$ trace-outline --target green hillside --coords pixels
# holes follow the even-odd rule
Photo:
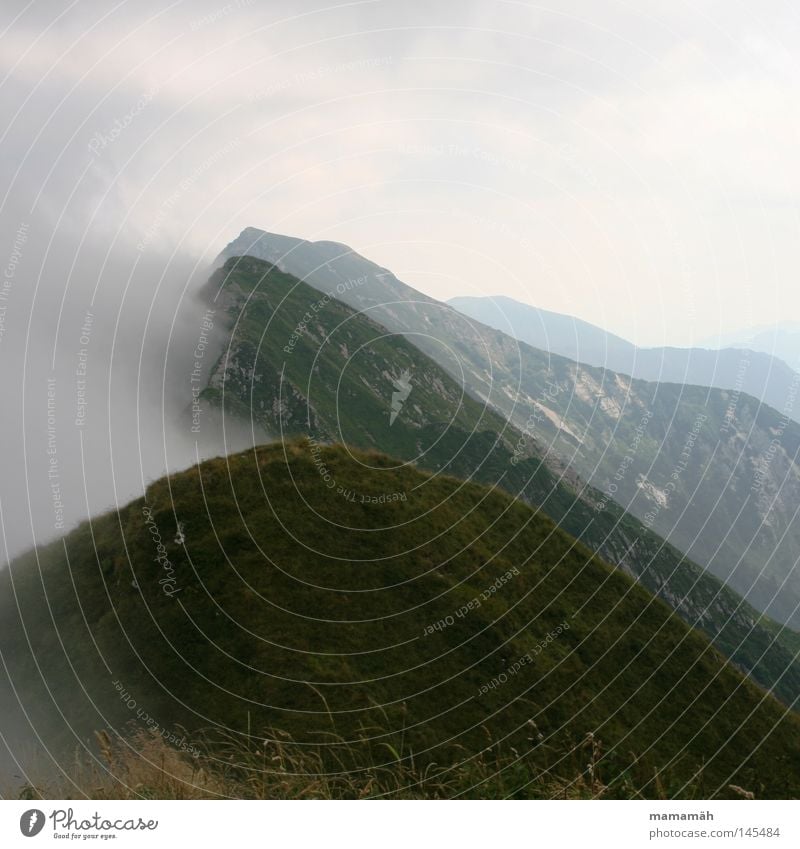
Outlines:
[[[512,794],[529,796],[543,774],[561,787],[587,763],[581,744],[593,734],[593,774],[610,795],[727,796],[733,783],[761,797],[791,797],[800,792],[800,720],[732,668],[708,642],[625,574],[606,565],[540,513],[498,491],[414,469],[387,456],[301,441],[268,446],[211,461],[153,484],[142,499],[82,526],[60,541],[13,563],[2,577],[0,650],[15,683],[35,695],[41,672],[53,698],[29,699],[40,728],[55,702],[79,737],[108,725],[188,731],[176,744],[190,750],[199,734],[253,738],[273,727],[318,752],[326,770],[342,769],[325,745],[334,737],[365,749],[380,763],[412,759],[417,769],[458,763],[500,745],[513,754],[504,769]],[[13,626],[17,604],[23,612],[27,634]]]
[[[500,488],[541,509],[563,528],[611,563],[622,567],[675,609],[693,627],[701,627],[736,665],[791,706],[800,698],[800,665],[796,661],[796,635],[762,616],[712,576],[702,570],[610,500],[588,487],[549,454],[532,432],[521,433],[493,409],[473,399],[443,368],[412,343],[417,337],[392,334],[364,313],[357,313],[334,296],[349,286],[358,288],[361,278],[343,282],[326,295],[260,259],[231,257],[210,279],[206,294],[224,309],[231,327],[228,343],[211,375],[205,401],[224,405],[228,413],[251,420],[278,439],[306,434],[321,442],[340,441],[358,448],[379,450],[430,471],[440,471]],[[391,417],[395,380],[407,374],[410,392],[392,421]]]

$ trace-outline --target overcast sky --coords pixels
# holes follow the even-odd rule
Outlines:
[[[598,323],[641,344],[688,344],[716,332],[800,317],[797,151],[800,11],[787,2],[558,1],[549,3],[435,0],[326,4],[253,0],[225,2],[4,2],[2,6],[2,180],[4,245],[23,220],[31,227],[30,245],[48,241],[56,230],[66,257],[85,259],[114,246],[141,244],[150,256],[172,253],[208,260],[246,225],[308,238],[344,241],[434,297],[501,293]]]

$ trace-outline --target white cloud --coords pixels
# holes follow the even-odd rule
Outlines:
[[[728,328],[800,313],[800,297],[788,285],[794,274],[797,120],[792,105],[798,74],[794,59],[797,36],[789,8],[774,1],[749,10],[714,1],[679,7],[658,0],[632,5],[564,0],[549,10],[523,3],[361,3],[317,8],[313,4],[240,2],[124,6],[104,20],[107,4],[80,4],[49,29],[29,15],[5,37],[1,70],[16,69],[0,95],[13,110],[41,83],[6,135],[4,162],[24,162],[12,185],[13,197],[38,198],[40,211],[101,243],[111,231],[134,244],[155,227],[159,247],[180,243],[210,256],[242,226],[250,224],[311,237],[324,234],[374,249],[384,264],[403,262],[438,296],[496,286],[552,309],[607,319],[611,329],[645,343],[686,343],[703,330],[687,320],[686,293],[699,323],[711,319]],[[475,244],[508,272],[498,280],[478,277],[465,257]],[[449,282],[434,268],[425,271],[430,241],[441,244]],[[121,123],[126,126],[90,160],[91,138],[108,138]],[[431,210],[424,227],[414,233],[420,210]],[[145,108],[136,109],[144,93],[155,91]],[[242,143],[220,157],[234,138]]]

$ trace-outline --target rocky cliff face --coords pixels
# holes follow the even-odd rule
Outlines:
[[[599,367],[642,380],[715,387],[739,395],[749,395],[779,410],[783,410],[789,398],[796,393],[797,373],[778,357],[763,352],[730,347],[717,350],[702,348],[639,348],[626,340],[579,319],[536,308],[502,296],[488,297],[462,297],[450,299],[447,303],[469,318],[503,331],[535,348],[590,366]],[[796,422],[800,422],[800,405],[792,405],[787,414]]]

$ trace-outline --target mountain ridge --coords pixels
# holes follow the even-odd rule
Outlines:
[[[800,378],[790,366],[778,357],[740,347],[714,349],[702,347],[681,348],[675,346],[641,347],[586,321],[535,307],[504,296],[485,297],[454,297],[446,302],[467,316],[506,333],[536,348],[563,356],[582,364],[601,368],[651,382],[687,384],[710,387],[746,394],[776,409],[784,405],[787,397]],[[788,411],[795,422],[800,421],[800,409]]]
[[[222,250],[219,261],[244,253],[276,260],[283,269],[322,292],[332,292],[353,309],[365,312],[393,333],[404,334],[479,399],[514,424],[549,462],[560,462],[639,519],[746,598],[761,611],[793,627],[800,627],[800,576],[794,553],[800,545],[800,519],[793,506],[800,502],[800,467],[795,463],[800,447],[800,427],[783,414],[742,393],[676,384],[651,384],[544,352],[461,315],[457,311],[409,287],[388,270],[346,248],[321,249],[318,244],[289,237],[277,237],[253,227]],[[688,442],[693,444],[686,466],[681,457]],[[643,434],[638,431],[644,413],[651,413]]]
[[[763,798],[790,798],[800,789],[800,720],[733,669],[709,643],[633,580],[610,567],[540,514],[500,491],[398,465],[395,458],[336,446],[320,447],[322,462],[350,491],[377,492],[387,488],[409,492],[407,501],[354,504],[325,488],[308,439],[255,448],[212,460],[150,484],[143,498],[82,525],[63,539],[17,561],[0,578],[0,650],[15,681],[39,694],[47,680],[45,699],[32,699],[30,720],[39,730],[53,698],[72,732],[86,734],[97,726],[125,736],[151,718],[192,750],[200,729],[262,748],[272,743],[274,728],[319,752],[321,772],[342,769],[324,755],[332,730],[353,746],[372,748],[378,765],[401,762],[452,764],[488,747],[515,747],[518,770],[509,774],[512,794],[524,796],[538,775],[564,787],[585,769],[586,740],[594,741],[592,784],[612,798],[735,797],[734,783]],[[166,593],[151,526],[157,527],[175,583]],[[30,647],[17,625],[14,598],[27,619]]]

